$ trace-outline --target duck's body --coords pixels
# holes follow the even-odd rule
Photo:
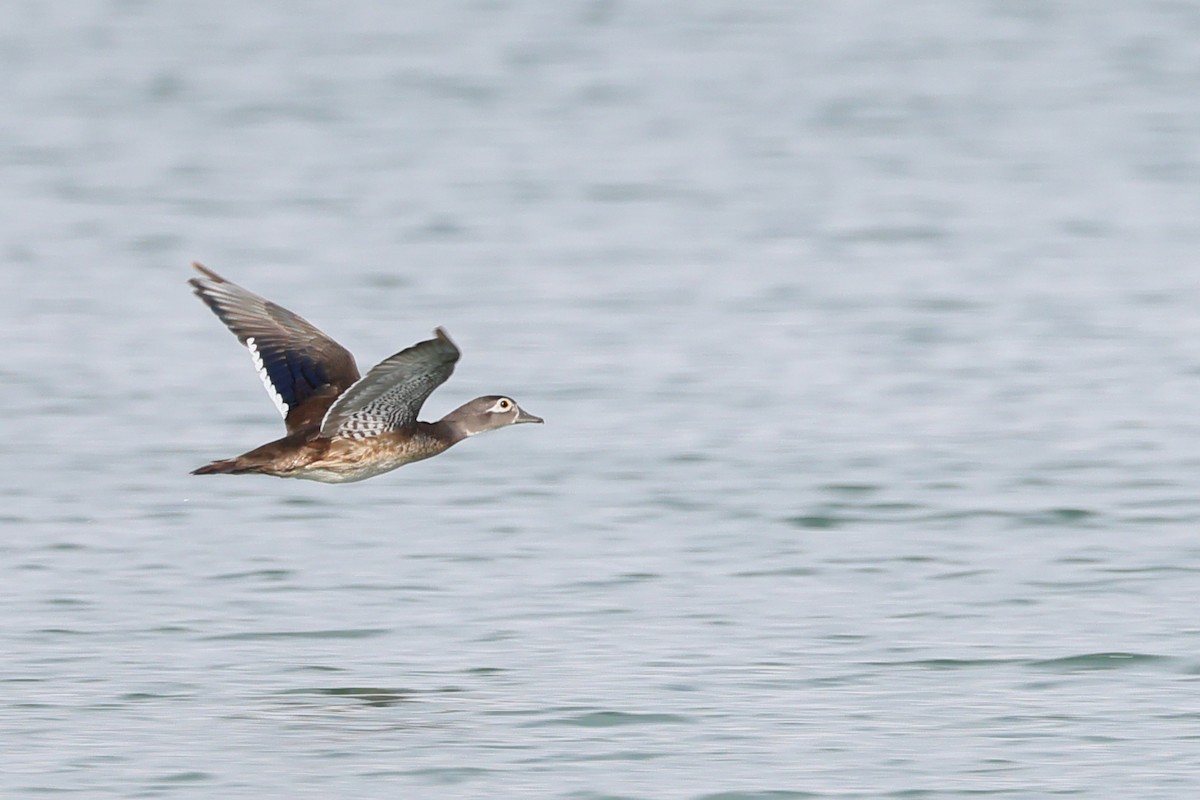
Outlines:
[[[427,396],[449,377],[461,353],[440,327],[432,340],[422,341],[386,359],[361,379],[351,354],[302,318],[224,279],[197,263],[193,266],[205,276],[190,281],[194,289],[249,350],[265,387],[286,421],[287,435],[233,458],[216,461],[194,470],[193,474],[253,473],[337,483],[362,480],[440,453],[471,435],[513,424],[544,421],[524,411],[509,397],[494,395],[476,398],[434,423],[415,419]]]
[[[304,478],[329,483],[341,483],[362,480],[441,453],[459,441],[434,423],[419,422],[413,431],[389,432],[367,439],[353,439],[342,437],[322,437],[310,438],[305,434],[292,434],[268,443],[232,459],[216,461],[195,470],[192,474],[256,473],[282,477]]]

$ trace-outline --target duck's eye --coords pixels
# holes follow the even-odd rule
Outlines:
[[[501,399],[497,404],[498,408],[502,411],[506,411],[511,408],[512,404],[509,400],[505,399]]]

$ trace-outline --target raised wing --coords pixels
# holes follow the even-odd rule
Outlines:
[[[321,424],[320,436],[329,437],[339,435],[350,438],[365,438],[414,426],[423,403],[433,391],[450,377],[461,353],[442,328],[437,328],[434,339],[420,342],[390,357],[371,369],[365,377],[345,391],[329,410]]]
[[[193,267],[203,275],[189,281],[195,292],[214,312],[249,350],[256,369],[268,392],[284,419],[289,434],[315,428],[336,398],[360,378],[353,356],[348,351],[303,318],[225,279],[198,263]]]

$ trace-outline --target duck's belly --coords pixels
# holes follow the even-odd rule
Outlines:
[[[354,482],[364,480],[397,467],[373,470],[365,469],[349,469],[342,467],[336,468],[314,467],[310,466],[285,477],[301,479],[333,484]]]

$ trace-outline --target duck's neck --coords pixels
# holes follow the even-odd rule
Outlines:
[[[452,444],[459,442],[466,438],[491,429],[495,425],[488,425],[490,419],[474,410],[473,403],[468,403],[445,415],[442,419],[432,425],[439,430],[439,435]]]
[[[473,435],[474,431],[469,430],[468,426],[460,419],[455,419],[451,414],[434,423],[419,422],[418,426],[424,429],[427,434],[445,444],[447,448]]]

